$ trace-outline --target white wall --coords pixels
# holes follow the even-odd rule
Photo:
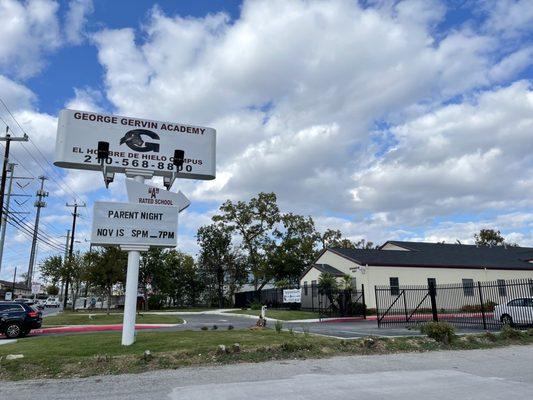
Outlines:
[[[495,270],[456,268],[434,268],[412,267],[385,267],[369,266],[366,273],[369,286],[369,290],[366,290],[366,300],[368,308],[375,308],[375,298],[374,285],[390,285],[389,277],[395,277],[399,278],[399,285],[427,285],[427,278],[435,278],[437,285],[442,284],[458,284],[462,283],[462,279],[471,279],[475,282],[480,281],[495,281],[499,279],[509,280],[518,279],[533,279],[533,270],[528,271],[516,270]]]

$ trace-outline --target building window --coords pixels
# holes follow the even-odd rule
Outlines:
[[[507,295],[507,290],[505,280],[501,279],[498,279],[497,282],[499,295],[502,297],[506,297]]]
[[[311,281],[311,285],[312,297],[317,297],[317,292],[318,290],[316,280],[312,280],[314,281]]]
[[[357,278],[353,277],[351,279],[351,288],[354,292],[355,291],[357,290],[356,279]]]
[[[304,283],[304,295],[307,296],[308,294],[308,284],[306,280]]]
[[[529,291],[531,296],[533,296],[533,279],[529,279],[528,281],[529,285]]]
[[[464,296],[474,296],[474,283],[473,279],[462,279],[463,288]]]
[[[399,290],[399,278],[397,277],[391,277],[389,278],[390,284],[390,292],[392,296],[398,296],[400,291]]]

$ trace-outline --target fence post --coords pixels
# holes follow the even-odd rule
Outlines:
[[[380,323],[380,318],[378,304],[377,288],[378,287],[374,286],[375,290],[375,303],[376,313],[378,328],[380,328],[381,322]]]
[[[483,329],[486,330],[487,330],[487,326],[485,313],[484,306],[484,301],[482,292],[481,285],[480,281],[478,281],[478,287],[480,303],[481,315],[482,313]]]
[[[433,320],[434,322],[438,322],[438,315],[436,301],[436,290],[435,283],[431,280],[428,284],[428,289],[430,297],[431,303],[432,312]]]
[[[364,284],[362,284],[362,295],[363,313],[363,317],[366,321],[366,306],[365,295]]]
[[[403,290],[402,293],[403,294],[404,306],[405,315],[406,323],[407,323],[409,319],[408,316],[407,306],[406,301],[405,290]]]

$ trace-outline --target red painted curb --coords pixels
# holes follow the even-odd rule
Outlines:
[[[375,321],[377,317],[375,316],[367,316],[365,320],[363,317],[343,317],[331,319],[328,319],[320,321],[322,323],[327,323],[346,322],[353,322],[362,321],[366,320]]]
[[[93,332],[106,331],[117,331],[122,330],[122,324],[117,324],[113,325],[90,325],[70,326],[56,327],[36,329],[31,331],[32,334],[40,334],[63,333]],[[174,324],[136,324],[135,327],[136,330],[151,329],[157,329],[170,327],[177,326]]]

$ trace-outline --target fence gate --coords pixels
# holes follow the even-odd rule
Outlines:
[[[503,324],[501,313],[493,313],[496,305],[506,305],[509,314],[516,314],[515,320],[519,320],[522,325],[533,325],[533,309],[530,313],[526,307],[514,307],[515,302],[509,303],[511,300],[532,298],[533,294],[533,280],[500,280],[492,282],[475,282],[470,279],[464,279],[461,284],[452,284],[436,285],[431,281],[426,285],[398,286],[375,286],[376,309],[378,326],[381,327],[401,325],[406,326],[415,325],[431,321],[444,321],[459,327],[490,329],[500,329]]]
[[[366,310],[364,286],[363,284],[360,290],[351,289],[345,290],[340,290],[324,292],[318,292],[318,306],[319,318],[344,317],[362,317],[366,320]]]

